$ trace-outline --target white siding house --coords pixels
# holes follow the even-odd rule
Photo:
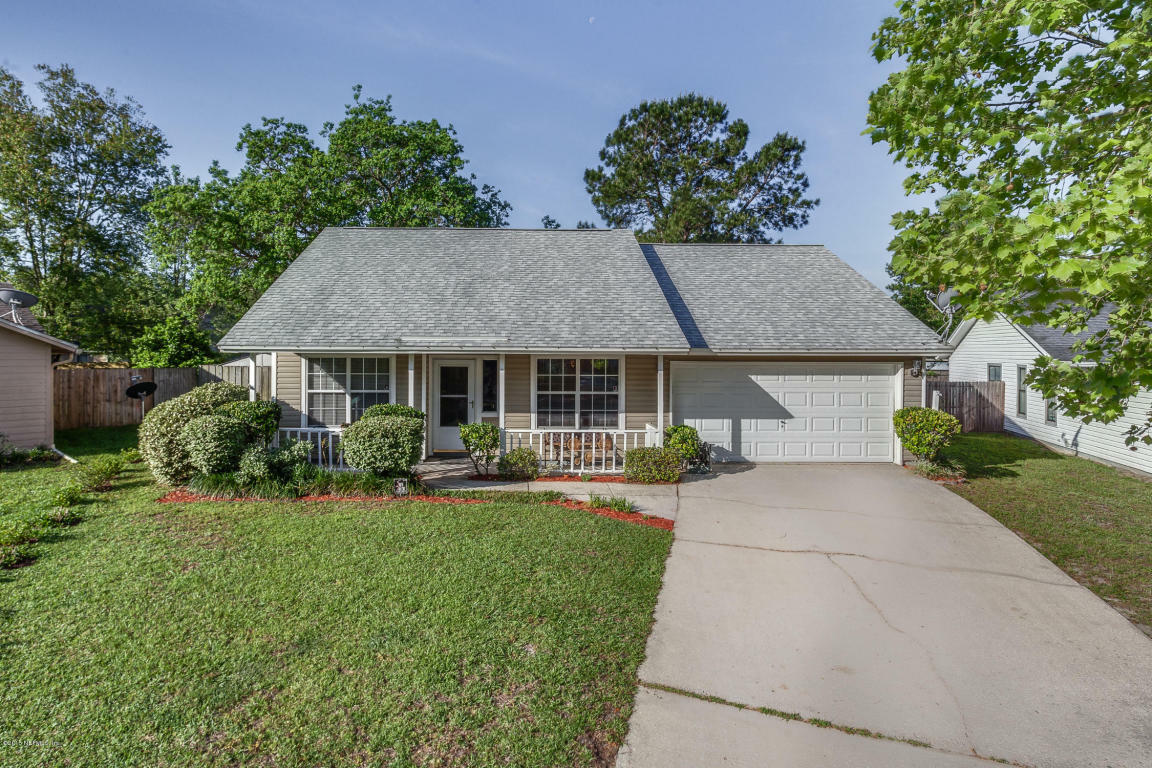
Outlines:
[[[994,321],[964,322],[950,340],[956,347],[949,360],[949,379],[955,381],[987,381],[999,374],[1005,385],[1005,429],[1084,456],[1152,473],[1152,447],[1141,445],[1134,451],[1125,444],[1124,436],[1130,426],[1144,421],[1152,406],[1152,391],[1142,391],[1130,401],[1125,416],[1111,424],[1085,423],[1048,404],[1038,391],[1021,386],[1021,379],[1038,357],[1061,355],[1066,346],[1047,348],[1024,329],[999,315]]]

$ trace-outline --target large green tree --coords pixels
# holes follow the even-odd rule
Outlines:
[[[79,80],[71,67],[39,66],[41,105],[35,105],[19,79],[0,67],[0,274],[41,299],[35,310],[49,333],[77,342],[84,348],[116,354],[126,353],[134,336],[159,313],[165,296],[150,272],[143,238],[145,207],[153,185],[163,174],[162,161],[169,147],[160,131],[146,120],[138,103]]]
[[[206,180],[183,177],[177,169],[147,208],[153,217],[148,230],[150,244],[172,279],[183,283],[187,290],[181,305],[213,326],[217,335],[228,328],[325,226],[455,226],[504,227],[510,207],[490,185],[477,185],[474,175],[466,174],[462,148],[452,127],[434,121],[404,121],[396,119],[389,99],[362,99],[358,87],[340,123],[326,123],[319,132],[324,146],[313,140],[306,126],[279,118],[264,118],[260,127],[244,126],[237,147],[245,155],[245,164],[235,176],[213,163]]]
[[[1130,397],[1152,381],[1152,7],[1133,0],[904,0],[875,34],[873,52],[878,61],[899,60],[904,66],[870,97],[870,133],[913,172],[905,181],[908,193],[948,193],[933,207],[896,214],[893,265],[906,279],[921,284],[945,283],[957,290],[970,315],[987,318],[1000,311],[1013,320],[1081,332],[1090,318],[1110,311],[1110,327],[1080,343],[1075,363],[1038,358],[1028,380],[1073,415],[1108,422],[1120,417]],[[1136,428],[1128,437],[1152,442],[1145,429]]]
[[[674,99],[644,102],[625,113],[599,153],[601,164],[585,171],[584,181],[597,211],[609,226],[634,228],[644,240],[679,242],[769,242],[772,232],[803,227],[818,201],[804,197],[810,182],[800,168],[805,142],[785,133],[777,133],[772,140],[749,154],[747,146],[750,128],[742,119],[729,120],[728,107],[715,100],[690,93]]]

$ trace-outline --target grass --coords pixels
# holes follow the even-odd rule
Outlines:
[[[956,437],[944,456],[964,469],[970,482],[948,488],[971,501],[1026,540],[1068,574],[1103,598],[1149,635],[1152,630],[1152,482],[1095,462],[1057,453],[1033,441],[1004,434],[967,434]]]
[[[0,573],[0,734],[5,766],[80,765],[155,766],[373,766],[610,765],[624,736],[671,534],[523,498],[463,506],[410,502],[214,502],[157,504],[161,492],[139,464],[129,464],[106,492],[86,495],[83,524],[61,530],[30,566]],[[57,446],[80,459],[116,452],[133,441],[131,430],[102,430],[58,435]],[[24,489],[35,503],[43,502],[68,471],[46,468],[0,474],[0,496]]]

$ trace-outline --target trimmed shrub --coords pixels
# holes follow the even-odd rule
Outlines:
[[[126,463],[139,463],[143,461],[143,458],[139,450],[134,448],[121,449],[120,456]]]
[[[625,455],[625,476],[628,481],[641,483],[674,482],[679,479],[681,468],[681,458],[678,453],[668,448],[654,447],[639,447],[628,450]]]
[[[424,420],[401,416],[378,416],[357,420],[343,432],[340,446],[346,462],[354,468],[379,475],[407,475],[420,458],[424,431]]]
[[[159,404],[145,415],[139,430],[140,453],[147,462],[152,473],[159,483],[170,486],[178,485],[186,481],[194,469],[180,440],[181,430],[194,418],[214,413],[215,409],[227,402],[247,400],[247,388],[225,382],[213,382],[195,388],[186,394]]]
[[[390,416],[397,416],[411,418],[416,418],[426,422],[426,414],[422,411],[411,406],[395,403],[379,404],[368,407],[362,414],[361,419],[376,418]]]
[[[125,463],[123,459],[118,456],[99,456],[82,462],[75,467],[74,471],[82,488],[86,490],[96,490],[106,488],[111,480],[124,469]]]
[[[492,463],[499,454],[500,444],[500,431],[497,425],[484,423],[462,424],[459,429],[462,442],[467,450],[478,475],[488,475]]]
[[[207,475],[236,471],[248,437],[248,427],[240,420],[227,416],[213,414],[197,417],[188,422],[180,433],[180,445],[187,454],[189,465],[202,474]]]
[[[664,447],[679,456],[683,466],[696,459],[700,451],[701,446],[697,430],[693,427],[688,425],[670,425],[665,430],[665,442]]]
[[[893,416],[894,429],[904,447],[918,458],[926,462],[935,462],[939,453],[961,429],[961,423],[955,416],[935,409],[920,407],[908,407],[897,410]]]
[[[533,449],[525,447],[518,447],[501,456],[498,462],[498,473],[503,479],[521,481],[529,481],[537,479],[540,475],[540,457]]]
[[[281,407],[277,402],[268,400],[250,401],[245,400],[228,402],[216,408],[214,413],[231,417],[243,422],[249,430],[250,441],[265,444],[270,444],[276,434],[281,418]]]
[[[54,507],[61,508],[69,508],[79,504],[82,499],[83,493],[83,488],[78,484],[72,483],[55,488],[51,494],[51,503]]]
[[[247,486],[258,481],[272,479],[276,474],[273,453],[263,446],[255,445],[245,449],[240,457],[235,475],[237,482],[243,486]]]

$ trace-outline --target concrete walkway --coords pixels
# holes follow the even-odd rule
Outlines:
[[[627,739],[617,761],[620,768],[723,766],[991,766],[993,758],[1028,766],[1152,767],[1152,641],[1004,527],[961,498],[896,466],[772,466],[748,468],[681,484],[675,536]],[[864,728],[895,740],[882,740],[739,708],[735,705],[793,713],[847,728]],[[728,702],[704,701],[691,693]]]

